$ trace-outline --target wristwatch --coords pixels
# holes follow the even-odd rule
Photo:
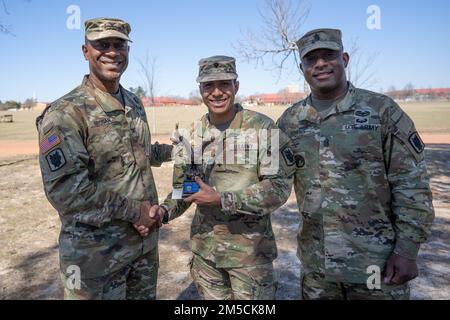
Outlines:
[[[168,207],[165,205],[160,205],[160,206],[164,211],[164,215],[162,220],[162,224],[168,224],[169,220],[169,214]]]

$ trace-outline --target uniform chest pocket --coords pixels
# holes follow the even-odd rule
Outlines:
[[[360,164],[369,161],[383,161],[383,152],[381,134],[381,127],[375,125],[370,127],[362,126],[358,126],[344,127],[342,131],[333,136],[325,137],[321,143],[329,145],[332,152],[337,159],[346,159],[347,162],[355,162]]]
[[[222,164],[218,165],[216,164],[213,169],[209,178],[209,182],[216,187],[217,191],[221,192],[224,191],[235,191],[244,189],[250,185],[258,182],[258,176],[256,171],[256,167],[248,168],[242,165],[232,164]]]
[[[379,115],[366,106],[361,106],[359,109],[353,110],[347,112],[338,117],[327,120],[327,125],[324,130],[321,142],[321,146],[325,149],[329,147],[331,152],[339,158],[344,159],[348,162],[377,161],[382,161],[383,157],[382,152],[381,124]]]
[[[99,156],[103,155],[107,156],[112,153],[122,152],[126,150],[124,150],[124,141],[125,137],[121,137],[118,132],[116,128],[122,125],[119,123],[111,123],[105,125],[97,126],[89,129],[89,136],[87,141],[88,151],[94,153]]]
[[[150,134],[150,130],[149,130],[147,122],[145,122],[142,118],[138,117],[136,117],[132,122],[131,127],[131,131],[132,139],[138,143],[139,145],[145,149],[147,156],[151,155]]]
[[[115,125],[121,125],[113,123],[90,128],[89,133],[89,137],[87,141],[87,149],[94,168],[93,173],[96,178],[100,178],[102,180],[109,180],[122,174],[127,161],[123,156],[129,154],[123,142],[123,138],[119,134],[114,126]]]
[[[231,157],[231,162],[226,164],[236,164],[244,166],[242,167],[250,168],[258,164],[258,144],[247,144],[244,143],[235,145],[234,154],[232,158]],[[228,158],[227,161],[228,163]]]

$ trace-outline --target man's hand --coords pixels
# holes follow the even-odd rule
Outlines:
[[[403,284],[417,277],[418,275],[418,270],[417,266],[416,261],[410,260],[396,254],[392,254],[388,260],[386,266],[384,282],[388,285],[398,285]]]
[[[156,205],[151,206],[148,201],[141,204],[141,213],[139,221],[134,224],[135,229],[139,232],[142,237],[146,236],[155,229],[162,227],[162,221],[164,214],[164,209]]]
[[[204,183],[199,177],[195,177],[195,180],[198,184],[200,188],[200,191],[183,200],[190,203],[194,203],[198,205],[219,205],[221,204],[221,200],[220,193],[219,193],[212,187]]]

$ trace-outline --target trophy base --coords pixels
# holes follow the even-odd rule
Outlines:
[[[192,195],[193,194],[194,194],[201,190],[200,189],[199,184],[194,181],[184,181],[183,185],[183,189],[182,198],[186,198]]]

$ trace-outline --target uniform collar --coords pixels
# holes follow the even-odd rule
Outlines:
[[[348,83],[348,89],[347,93],[343,99],[336,105],[336,113],[339,113],[354,109],[355,103],[355,93],[356,89],[349,81]]]
[[[344,98],[329,111],[329,112],[322,120],[334,114],[342,113],[351,110],[355,109],[355,94],[356,88],[348,81],[348,90]],[[319,124],[321,120],[321,118],[316,110],[311,104],[311,95],[309,95],[307,99],[304,100],[303,105],[304,107],[300,113],[299,117],[300,119]]]
[[[243,119],[243,114],[244,108],[239,104],[234,104],[235,111],[235,115],[227,130],[220,132],[216,128],[215,126],[210,123],[209,118],[207,113],[201,119],[201,130],[194,129],[194,134],[204,142],[211,141],[209,142],[217,141],[225,141],[227,137],[229,138],[234,136],[238,134],[238,131],[233,130],[236,129],[240,129],[242,125]],[[232,130],[228,130],[229,129],[234,129]]]
[[[242,125],[243,118],[243,114],[244,108],[239,104],[237,103],[233,105],[233,107],[235,111],[235,115],[228,129],[240,129]],[[207,114],[202,117],[202,124],[203,130],[207,129],[211,129],[215,126],[210,123],[208,114]]]
[[[319,114],[316,110],[310,103],[311,99],[310,100],[310,96],[309,96],[301,102],[302,107],[298,115],[298,120],[301,121],[306,121],[317,124],[320,124],[320,118]]]
[[[82,85],[87,87],[94,97],[97,102],[106,113],[114,111],[123,111],[125,110],[121,103],[114,98],[110,94],[99,89],[89,80],[89,75],[85,75],[83,79]],[[129,100],[128,94],[125,91],[121,85],[119,85],[120,90],[124,95],[125,104],[127,105],[127,99]]]

